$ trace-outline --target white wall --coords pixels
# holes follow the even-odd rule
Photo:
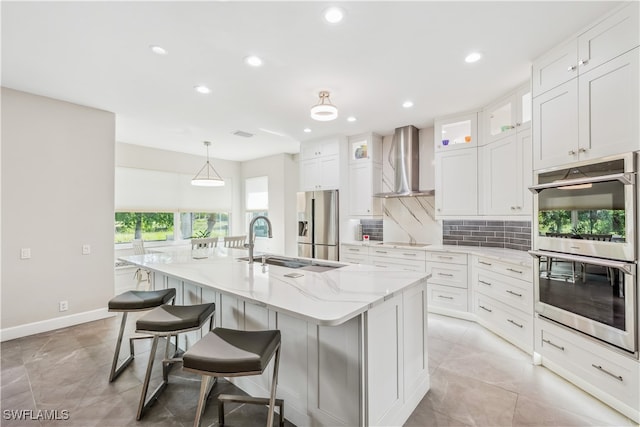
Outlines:
[[[297,245],[296,240],[297,232],[296,228],[297,224],[296,197],[298,186],[298,164],[291,154],[281,154],[259,159],[248,161],[242,163],[242,184],[244,188],[244,179],[262,176],[268,176],[269,192],[269,217],[273,227],[273,239],[259,238],[256,241],[256,250],[274,253],[280,253],[292,256],[297,255]],[[248,229],[244,228],[243,234],[248,234]]]
[[[105,316],[107,303],[114,293],[113,242],[115,117],[112,113],[13,90],[2,87],[1,225],[2,231],[1,314],[2,340],[50,329],[52,324],[62,326]],[[31,248],[31,259],[20,259],[21,248]],[[58,302],[68,300],[69,311],[59,313]],[[82,255],[83,244],[91,244],[91,255]]]

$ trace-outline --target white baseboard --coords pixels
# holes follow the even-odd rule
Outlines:
[[[27,336],[89,322],[115,316],[115,313],[108,312],[106,307],[99,309],[50,319],[3,329],[0,330],[0,342],[6,341]]]

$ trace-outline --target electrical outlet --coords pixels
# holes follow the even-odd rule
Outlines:
[[[91,253],[91,246],[88,244],[84,244],[82,247],[82,253],[83,255],[87,255]]]
[[[22,248],[21,251],[21,259],[30,259],[31,257],[31,252],[30,248]]]
[[[59,302],[59,311],[62,312],[67,311],[68,309],[68,301],[64,300]]]

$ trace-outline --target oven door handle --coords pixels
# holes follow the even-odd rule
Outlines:
[[[630,275],[636,275],[636,266],[635,262],[633,263],[583,256],[549,251],[539,250],[531,250],[527,252],[535,257],[543,257],[560,259],[570,261],[590,264],[619,269]]]
[[[547,189],[563,187],[570,187],[576,185],[613,181],[619,181],[625,185],[633,185],[635,182],[635,173],[628,172],[626,173],[619,173],[594,177],[579,178],[575,179],[565,180],[531,186],[529,189],[532,193],[538,193],[543,190]]]

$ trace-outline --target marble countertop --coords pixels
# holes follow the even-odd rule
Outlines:
[[[417,244],[417,245],[397,243],[390,243],[375,241],[366,242],[358,241],[346,241],[341,244],[374,247],[382,247],[397,248],[445,252],[464,253],[472,255],[483,256],[506,262],[513,263],[528,267],[533,266],[533,259],[528,252],[510,249],[483,247],[467,246],[445,245]]]
[[[429,274],[404,271],[397,271],[366,265],[350,265],[321,272],[267,265],[263,267],[260,262],[260,255],[256,255],[256,262],[252,264],[236,259],[247,256],[247,250],[226,248],[214,248],[202,250],[166,250],[162,252],[120,257],[119,259],[147,269],[190,282],[286,314],[320,325],[329,326],[338,325],[364,312],[405,289],[424,282],[429,278]],[[299,273],[304,276],[293,278],[284,276],[290,273]]]

